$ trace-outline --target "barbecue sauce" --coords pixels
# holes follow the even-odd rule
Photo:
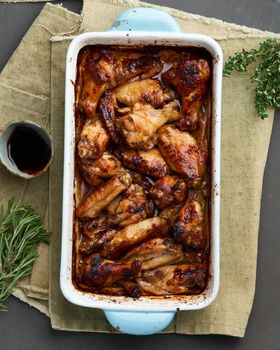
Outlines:
[[[10,159],[17,167],[21,171],[33,175],[40,171],[44,169],[51,157],[51,145],[40,135],[34,130],[30,127],[25,125],[19,125],[18,127],[17,125],[9,138],[7,146],[8,150],[8,155]]]

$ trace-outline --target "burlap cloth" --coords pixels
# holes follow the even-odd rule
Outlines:
[[[47,4],[26,35],[1,74],[0,79],[0,130],[9,120],[31,119],[50,129],[53,138],[55,150],[55,158],[50,168],[49,177],[49,199],[48,194],[48,174],[28,182],[17,178],[7,173],[6,169],[0,168],[1,194],[1,201],[5,203],[12,195],[33,205],[45,219],[49,218],[49,228],[52,233],[50,249],[43,245],[39,247],[39,257],[35,263],[31,277],[23,280],[13,294],[48,315],[53,328],[63,330],[112,332],[101,311],[75,306],[66,301],[60,292],[59,281],[61,222],[61,201],[63,156],[64,90],[65,55],[70,39],[64,35],[77,34],[80,30],[81,17],[58,6]],[[225,79],[223,88],[222,165],[221,245],[221,283],[219,295],[214,303],[206,309],[198,311],[179,312],[175,320],[165,332],[174,332],[184,334],[223,334],[242,337],[245,332],[253,301],[255,288],[256,264],[260,203],[263,174],[273,121],[273,111],[270,111],[270,118],[262,122],[256,115],[253,100],[254,96],[248,73],[240,75],[236,74],[230,79]],[[204,33],[212,36],[218,40],[223,50],[225,59],[240,49],[253,47],[266,38],[278,35],[244,27],[175,10],[163,8],[176,18],[183,31]],[[83,25],[86,30],[107,30],[116,16],[129,7],[146,6],[155,6],[134,1],[108,0],[84,0]],[[49,275],[48,271],[48,253],[50,254]]]

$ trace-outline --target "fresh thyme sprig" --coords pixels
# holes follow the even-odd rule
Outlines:
[[[28,275],[32,272],[32,267],[37,255],[36,247],[39,242],[43,242],[48,243],[49,239],[49,234],[43,226],[41,218],[35,213],[31,207],[16,203],[13,201],[9,201],[6,213],[2,206],[0,213],[0,311],[6,310],[4,303],[11,294],[15,286],[20,279]]]
[[[243,50],[237,53],[232,58],[231,56],[225,65],[223,73],[224,77],[229,77],[234,69],[239,72],[245,72],[250,64],[257,61],[260,62],[256,69],[254,74],[251,78],[251,82],[256,84],[255,93],[255,105],[259,116],[263,119],[268,117],[267,109],[270,107],[276,108],[280,108],[280,43],[272,39],[268,39],[259,45],[259,49]]]

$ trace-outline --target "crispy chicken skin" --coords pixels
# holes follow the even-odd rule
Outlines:
[[[157,148],[154,148],[148,151],[141,151],[131,150],[123,148],[119,148],[121,149],[117,149],[116,154],[121,161],[124,166],[131,170],[137,171],[141,174],[157,178],[160,178],[166,175],[168,167],[166,162]]]
[[[168,122],[174,121],[179,119],[180,115],[177,104],[174,102],[170,102],[161,109],[156,109],[147,104],[136,103],[133,107],[132,112],[120,117],[116,122],[117,129],[123,137],[128,147],[146,150],[151,149],[156,143],[156,132],[161,126]]]
[[[183,201],[187,193],[187,184],[183,179],[173,176],[166,175],[166,176],[156,181],[152,188],[151,187],[150,193],[154,201],[159,209],[162,209],[173,204],[179,203]]]
[[[117,224],[120,226],[125,226],[142,221],[149,217],[153,215],[154,209],[153,203],[146,195],[142,187],[136,184],[132,184],[129,188],[109,204],[106,209],[108,217],[108,224]]]
[[[99,254],[94,254],[87,258],[86,258],[84,262],[80,268],[81,279],[83,283],[90,287],[96,288],[97,289],[105,287],[110,287],[116,282],[124,278],[135,277],[139,274],[141,267],[141,262],[136,259],[130,262],[124,263],[119,263],[109,260],[102,258]]]
[[[125,262],[132,261],[135,259],[140,260],[142,264],[141,271],[146,270],[153,269],[160,266],[182,262],[184,259],[184,255],[183,250],[181,245],[174,242],[174,240],[169,237],[163,238],[155,238],[147,241],[143,243],[139,246],[133,249],[127,254],[123,257],[121,261]]]
[[[81,201],[76,209],[76,213],[77,217],[82,217],[93,218],[113,200],[123,191],[129,187],[131,183],[131,177],[129,173],[125,171],[121,171],[112,178],[98,188],[91,191]]]
[[[209,63],[204,59],[191,59],[186,55],[184,58],[174,63],[174,67],[162,74],[162,78],[163,82],[175,88],[181,100],[182,112],[183,115],[177,124],[182,130],[188,130],[195,129],[198,125],[198,119],[203,97],[206,91],[207,83],[210,76],[210,70]]]
[[[79,73],[79,86],[76,91],[78,95],[79,107],[88,118],[92,118],[95,113],[99,99],[106,90],[116,87],[137,76],[151,77],[155,75],[161,70],[162,66],[160,59],[151,55],[144,55],[138,52],[133,53],[125,50],[123,51],[118,51],[107,49],[103,49],[99,50],[85,50],[83,59],[81,61]]]
[[[190,180],[200,179],[203,175],[205,171],[207,156],[206,150],[200,148],[195,138],[191,134],[187,132],[183,132],[170,125],[168,125],[161,128],[158,133],[158,145],[161,153],[172,170],[183,176],[186,176]]]
[[[105,243],[100,250],[101,255],[107,258],[114,259],[119,258],[127,252],[134,246],[141,243],[145,240],[150,238],[160,231],[163,221],[158,217],[153,217],[137,223],[127,226],[121,230],[116,233],[110,241]]]
[[[205,265],[199,264],[183,264],[179,265],[171,265],[159,267],[152,270],[146,271],[142,274],[140,278],[137,278],[137,282],[144,291],[150,294],[155,295],[197,294],[197,293],[202,291],[205,288],[206,284],[207,271]]]
[[[95,117],[95,118],[91,120],[87,120],[81,132],[78,143],[77,148],[79,156],[82,159],[86,158],[87,159],[97,159],[102,156],[108,145],[109,141],[109,136],[104,127],[99,117]]]
[[[121,165],[117,158],[108,152],[104,152],[102,156],[96,160],[84,159],[79,160],[79,167],[82,173],[83,177],[89,185],[96,186],[104,182],[104,180],[108,179],[112,177],[117,174],[120,170]]]
[[[185,246],[197,249],[204,249],[206,245],[207,241],[207,229],[205,224],[204,215],[204,203],[201,204],[200,201],[193,198],[188,198],[185,204],[178,214],[178,217],[174,224],[172,232],[175,239],[180,242]]]

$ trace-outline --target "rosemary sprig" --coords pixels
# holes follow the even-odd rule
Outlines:
[[[49,239],[49,234],[43,226],[41,218],[35,213],[31,207],[16,203],[13,201],[9,201],[6,212],[4,212],[3,206],[0,211],[0,311],[6,310],[4,303],[11,294],[15,286],[20,279],[28,275],[32,272],[32,267],[37,255],[36,247],[39,242],[43,242],[48,243]]]
[[[225,65],[223,73],[224,77],[229,77],[234,69],[239,72],[245,72],[251,63],[258,61],[259,63],[255,70],[254,74],[251,78],[251,82],[256,84],[255,93],[255,105],[258,115],[263,119],[268,117],[267,109],[270,107],[276,108],[280,108],[280,43],[272,39],[268,39],[259,45],[259,49],[243,50],[237,53],[232,58],[231,56]]]

